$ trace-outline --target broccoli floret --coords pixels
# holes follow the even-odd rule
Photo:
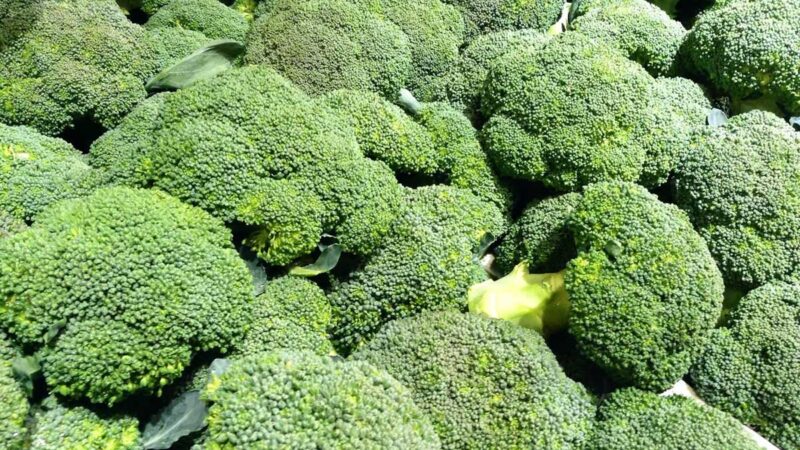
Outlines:
[[[387,324],[368,344],[353,355],[352,359],[368,362],[387,371],[411,390],[415,402],[431,419],[445,449],[476,448],[581,448],[590,436],[595,409],[592,398],[581,385],[568,379],[538,333],[505,322],[457,312],[441,311],[424,313]]]
[[[370,257],[363,267],[352,274],[350,278],[336,287],[329,296],[334,312],[334,320],[331,331],[338,350],[346,354],[367,340],[386,322],[432,309],[464,309],[467,289],[473,284],[486,279],[486,274],[474,259],[474,252],[485,232],[497,236],[501,233],[504,221],[500,211],[466,191],[446,186],[431,186],[409,191],[404,214],[394,223],[392,231],[381,248]]]
[[[245,61],[251,64],[269,64],[310,94],[320,94],[338,89],[358,89],[378,92],[391,99],[406,83],[411,72],[411,48],[408,37],[394,24],[345,0],[316,0],[310,1],[276,0],[268,12],[254,22],[248,38]]]
[[[26,223],[19,219],[4,211],[0,211],[0,239],[2,239],[18,233],[24,231],[27,227]]]
[[[578,349],[617,383],[655,391],[666,389],[683,376],[702,351],[708,336],[721,314],[724,288],[722,277],[702,239],[692,228],[687,216],[675,206],[664,204],[642,187],[629,183],[614,182],[588,185],[566,224],[578,253],[561,272],[546,274],[530,274],[524,261],[506,277],[478,285],[470,289],[470,311],[509,320],[551,334],[565,327],[576,338]],[[558,221],[545,217],[545,223]]]
[[[29,404],[25,393],[12,374],[12,360],[19,355],[4,332],[0,329],[0,441],[4,444],[3,448],[10,450],[18,450],[23,448],[23,442],[26,436],[25,422],[28,414]]]
[[[38,20],[38,16],[45,11],[42,2],[32,2],[28,0],[0,0],[0,52],[2,51],[30,28],[30,25]]]
[[[642,111],[646,110],[652,81],[646,71],[614,49],[594,41],[580,33],[568,32],[551,39],[541,49],[529,48],[509,52],[495,62],[487,79],[482,98],[482,111],[490,119],[482,131],[488,153],[501,175],[522,179],[540,181],[549,187],[561,190],[573,190],[592,182],[612,180],[635,181],[638,177],[645,159],[645,149],[633,139],[633,130],[642,119]]]
[[[226,6],[218,0],[173,0],[161,8],[144,24],[146,29],[155,29],[165,27],[176,27],[184,29],[197,31],[212,39],[231,39],[243,42],[250,26],[244,16],[237,11]]]
[[[208,435],[201,447],[210,450],[241,448],[394,448],[439,449],[439,440],[428,420],[412,400],[408,390],[386,373],[364,362],[337,362],[328,357],[296,352],[276,352],[252,355],[235,360],[221,376],[211,381],[203,394],[211,403],[208,419]]]
[[[761,448],[744,431],[741,424],[729,415],[706,405],[701,405],[695,400],[679,396],[663,396],[631,388],[615,391],[604,399],[599,408],[597,425],[589,448],[612,450],[645,449],[675,450],[708,448],[738,450],[754,450]]]
[[[800,444],[800,362],[797,357],[800,352],[800,329],[796,320],[800,314],[800,285],[781,282],[775,282],[760,287],[747,294],[732,311],[728,327],[715,330],[705,351],[690,373],[693,384],[702,398],[711,404],[732,414],[782,448],[798,448]]]
[[[705,127],[695,135],[676,174],[676,197],[678,205],[687,211],[695,226],[706,241],[729,285],[747,287],[755,287],[773,279],[784,279],[799,272],[800,262],[800,150],[800,135],[786,122],[770,113],[755,111],[734,117],[721,127]]]
[[[580,195],[574,192],[555,197],[535,201],[528,205],[514,224],[509,227],[509,231],[495,250],[495,266],[500,273],[505,274],[509,273],[521,262],[525,262],[531,272],[556,272],[564,268],[569,261],[577,254],[567,223],[581,199]]]
[[[139,423],[135,418],[124,416],[101,416],[89,409],[82,407],[67,407],[60,404],[54,398],[50,397],[44,401],[42,410],[35,415],[30,443],[30,450],[137,450],[141,448],[140,434],[138,429]]]
[[[32,128],[21,126],[8,126],[0,123],[0,211],[20,220],[30,221],[49,205],[63,199],[75,198],[89,193],[100,186],[103,177],[90,167],[82,154],[63,140],[42,135]]]
[[[174,27],[164,27],[147,30],[143,37],[142,41],[149,50],[151,59],[153,58],[155,66],[161,70],[169,67],[201,48],[211,43],[212,39],[197,31]],[[148,102],[149,98],[143,101]]]
[[[145,13],[149,15],[153,15],[160,9],[174,1],[175,0],[132,0],[135,2],[140,3],[139,8]]]
[[[480,35],[494,32],[525,29],[540,31],[545,31],[558,20],[564,4],[563,0],[442,0],[446,3],[454,5],[461,11],[465,21],[467,35],[469,39],[475,38]]]
[[[0,319],[18,343],[35,348],[56,330],[61,330],[42,351],[42,364],[45,378],[52,391],[71,398],[85,398],[96,403],[116,404],[132,393],[159,393],[163,387],[179,377],[195,351],[229,350],[240,341],[249,322],[249,309],[252,299],[251,275],[230,244],[230,232],[217,220],[201,210],[183,204],[160,192],[118,187],[99,190],[87,197],[59,202],[41,213],[32,228],[0,241]]]
[[[800,4],[792,0],[761,1],[733,0],[726,3],[724,7],[713,8],[701,14],[687,35],[681,51],[688,70],[734,98],[734,107],[740,101],[758,100],[764,108],[776,104],[791,114],[800,114],[800,76],[797,71],[798,58],[795,44],[800,38]]]

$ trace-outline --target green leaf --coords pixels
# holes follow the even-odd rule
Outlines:
[[[15,358],[12,362],[12,371],[14,376],[30,396],[33,392],[34,384],[42,375],[41,366],[38,357],[34,356],[22,356],[24,357]]]
[[[293,268],[288,272],[292,275],[307,277],[312,277],[329,271],[336,267],[340,258],[342,251],[340,244],[333,244],[320,247],[321,254],[313,264]]]
[[[262,264],[256,253],[254,252],[248,247],[243,246],[239,251],[240,256],[244,261],[252,277],[253,287],[253,295],[256,297],[264,292],[268,280],[268,276],[265,268]]]
[[[231,40],[217,40],[205,46],[168,68],[164,70],[150,80],[145,87],[149,91],[174,90],[184,88],[203,80],[213,77],[231,68],[235,60],[242,54],[245,49],[244,44]]]
[[[615,241],[610,241],[605,245],[604,249],[605,253],[609,256],[612,261],[614,261],[622,254],[623,250],[623,246],[619,241],[613,240]]]
[[[210,374],[214,376],[218,377],[225,373],[230,366],[231,365],[231,361],[227,359],[223,358],[218,358],[213,360],[209,368]]]
[[[62,319],[51,326],[48,330],[44,337],[44,343],[47,344],[51,343],[60,333],[66,325],[67,321]]]
[[[163,410],[158,414],[154,420],[146,426],[142,436],[143,447],[148,450],[153,449],[169,449],[176,442],[183,437],[201,430],[205,427],[208,408],[206,402],[201,399],[199,391],[188,391],[175,399]]]
[[[482,238],[474,254],[473,261],[479,261],[486,255],[488,251],[497,240],[497,237],[490,233],[486,233]]]
[[[724,125],[728,120],[727,114],[723,111],[714,107],[709,113],[707,117],[707,122],[709,126],[714,127],[718,127]]]

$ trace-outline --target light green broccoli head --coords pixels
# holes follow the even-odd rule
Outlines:
[[[770,113],[755,111],[734,117],[720,127],[705,127],[692,138],[676,176],[676,203],[687,212],[706,241],[728,283],[735,286],[754,287],[775,279],[784,279],[798,273],[800,265],[800,147],[800,135],[782,119]]]
[[[230,39],[240,41],[244,41],[249,28],[249,24],[244,15],[217,0],[172,0],[151,16],[144,26],[148,29],[156,29],[166,27],[173,27],[200,32],[211,39]]]
[[[206,213],[159,192],[122,188],[106,188],[80,199],[62,201],[43,212],[30,229],[0,241],[0,321],[18,343],[34,348],[43,344],[46,335],[52,337],[42,355],[45,378],[52,391],[71,398],[112,405],[135,393],[158,394],[164,386],[177,379],[196,351],[229,350],[240,341],[249,322],[249,310],[252,300],[251,276],[231,245],[229,231],[217,220]]]
[[[445,449],[472,448],[581,448],[590,437],[595,411],[592,398],[580,384],[567,378],[541,336],[535,332],[506,322],[453,311],[424,313],[387,324],[368,344],[350,358],[367,362],[384,369],[410,389],[416,403],[431,419]]]
[[[329,357],[300,352],[273,352],[252,355],[235,360],[223,374],[210,382],[203,395],[211,403],[208,419],[208,432],[201,447],[208,450],[324,447],[329,448],[395,448],[438,449],[441,445],[429,421],[414,403],[408,390],[386,373],[364,362],[337,362]]]
[[[467,37],[471,39],[482,35],[500,31],[525,30],[545,31],[558,20],[564,4],[562,0],[442,0],[446,3],[456,6],[461,12],[465,21]]]
[[[84,407],[69,407],[59,404],[54,397],[45,399],[42,409],[35,415],[30,440],[30,450],[77,450],[81,449],[126,450],[136,450],[141,448],[139,429],[139,423],[134,417],[116,416],[104,417]]]
[[[800,285],[794,283],[774,282],[755,289],[746,295],[733,310],[727,327],[715,330],[705,351],[690,373],[692,382],[701,397],[711,404],[732,414],[782,448],[795,448],[800,445],[800,384],[797,375],[800,371],[800,362],[796,359],[800,351],[800,329],[797,325],[797,318],[800,313]]]

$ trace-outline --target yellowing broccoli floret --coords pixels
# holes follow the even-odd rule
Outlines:
[[[151,16],[144,26],[148,29],[155,29],[165,27],[175,27],[199,32],[212,39],[231,39],[243,42],[249,28],[249,24],[244,16],[235,10],[226,6],[218,0],[172,0]]]
[[[164,386],[179,378],[195,352],[231,349],[241,340],[249,323],[252,294],[251,275],[230,244],[230,233],[217,219],[160,192],[118,187],[101,189],[90,196],[56,203],[40,215],[32,228],[0,241],[0,303],[2,307],[2,324],[18,343],[36,349],[55,331],[59,332],[42,351],[43,372],[51,390],[63,396],[114,405],[133,393],[158,394]]]
[[[45,399],[42,410],[35,415],[30,443],[30,450],[139,450],[141,446],[138,421],[134,417],[120,416],[104,417],[84,407],[69,407],[59,404],[53,397]]]

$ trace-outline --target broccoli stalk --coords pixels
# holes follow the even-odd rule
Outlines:
[[[567,325],[570,309],[569,297],[565,287],[563,270],[555,273],[533,274],[529,273],[528,264],[524,262],[519,264],[506,276],[497,280],[488,280],[473,286],[468,292],[468,303],[470,312],[509,321],[523,327],[533,329],[545,336],[564,329]]]

